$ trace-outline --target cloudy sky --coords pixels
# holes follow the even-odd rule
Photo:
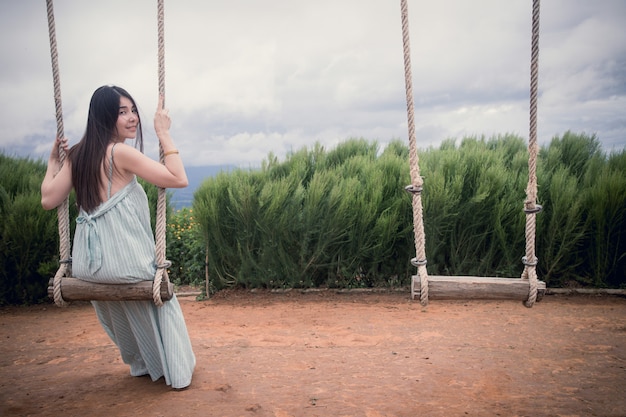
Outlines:
[[[408,140],[399,0],[165,0],[166,96],[173,122],[171,132],[188,166],[232,164],[257,167],[270,151],[279,157],[318,142],[329,148],[354,136],[378,141],[382,147],[392,139]],[[454,0],[428,1],[408,0],[418,147],[437,146],[443,139],[511,132],[528,138],[531,0]],[[543,0],[541,11],[539,75],[539,141],[545,143],[569,130],[597,135],[606,151],[624,149],[626,139],[626,0]],[[138,102],[143,119],[147,154],[156,155],[157,143],[151,123],[157,100],[157,55],[156,0],[105,1],[54,0],[66,137],[74,144],[83,133],[90,96],[102,84],[117,84],[127,89]],[[56,130],[46,8],[45,0],[0,1],[0,91],[3,109],[0,113],[0,147],[5,153],[35,157],[47,155]]]

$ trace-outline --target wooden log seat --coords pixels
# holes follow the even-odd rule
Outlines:
[[[428,299],[517,299],[525,302],[528,298],[530,285],[528,280],[519,278],[505,278],[485,277],[463,276],[428,276]],[[412,276],[411,293],[412,298],[420,298],[421,281],[419,275]],[[540,301],[545,294],[546,290],[546,283],[538,280],[537,297],[536,301]]]

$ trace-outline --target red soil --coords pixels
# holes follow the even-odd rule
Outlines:
[[[277,417],[324,416],[626,416],[626,298],[549,295],[529,309],[516,301],[455,301],[433,300],[426,309],[406,293],[278,293],[222,292],[208,301],[195,301],[194,297],[180,298],[198,362],[192,385],[184,391],[171,390],[162,381],[131,377],[118,352],[99,325],[89,303],[76,304],[64,309],[48,306],[0,308],[0,416],[273,416]]]

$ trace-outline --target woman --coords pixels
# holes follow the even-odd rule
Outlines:
[[[103,86],[96,90],[91,99],[85,133],[79,143],[68,150],[66,162],[59,168],[59,146],[68,149],[66,138],[57,138],[51,152],[46,173],[41,187],[43,208],[47,210],[58,207],[74,188],[79,209],[72,253],[72,274],[77,278],[93,282],[114,284],[153,280],[156,271],[154,238],[151,228],[147,196],[136,178],[136,175],[161,188],[184,188],[188,183],[183,163],[169,133],[171,122],[161,96],[154,120],[155,130],[165,155],[164,165],[142,154],[143,147],[141,122],[135,102],[126,90],[115,86]],[[119,348],[123,361],[130,366],[131,376],[149,375],[154,381],[164,376],[166,384],[178,389],[187,388],[191,382],[195,360],[181,308],[175,296],[161,307],[156,307],[152,301],[93,301],[97,316],[104,329]],[[134,139],[139,149],[125,144],[126,139]]]

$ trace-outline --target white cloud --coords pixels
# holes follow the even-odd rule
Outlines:
[[[191,0],[166,2],[165,15],[167,104],[173,117],[172,132],[188,165],[220,164],[259,165],[270,151],[279,156],[318,141],[329,148],[350,137],[363,137],[385,143],[394,138],[407,138],[400,2],[384,0],[284,0],[213,2]],[[414,98],[416,107],[416,131],[419,146],[437,145],[442,139],[466,135],[514,132],[527,137],[531,14],[531,3],[525,0],[446,1],[425,3],[409,0]],[[541,4],[539,131],[541,142],[568,130],[596,133],[607,149],[626,146],[626,4],[621,0],[578,2],[555,0]],[[147,153],[156,155],[156,140],[150,123],[157,99],[156,3],[152,0],[93,2],[55,0],[55,7],[66,134],[74,141],[82,136],[90,94],[101,84],[118,84],[128,89],[138,102],[144,122]],[[54,107],[45,4],[37,2],[0,2],[0,53],[4,58],[0,73],[0,89],[5,109],[0,115],[0,148],[36,156],[46,153],[54,133]]]

